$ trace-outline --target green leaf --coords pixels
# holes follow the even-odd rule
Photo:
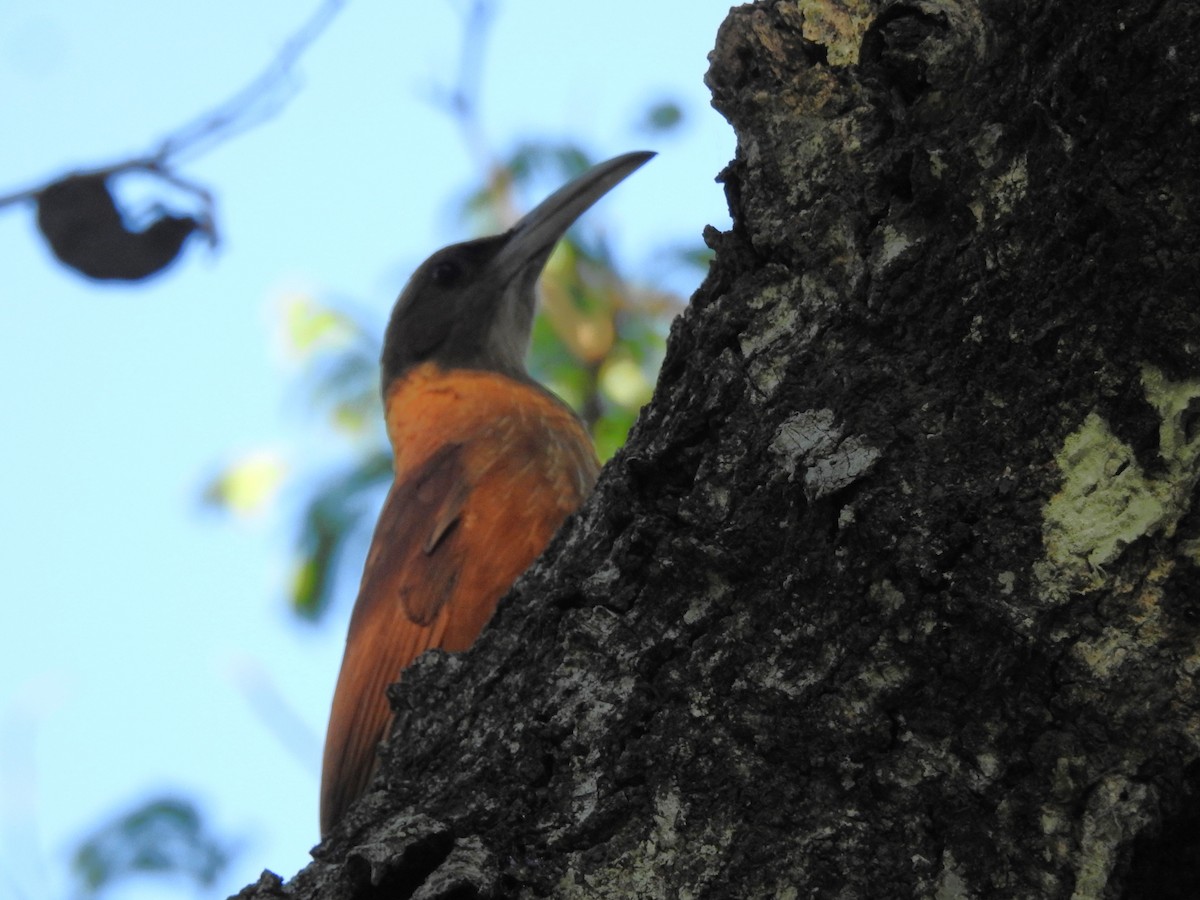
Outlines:
[[[670,249],[667,254],[670,259],[683,266],[703,271],[707,271],[715,255],[713,250],[706,246],[700,245],[695,246],[689,245]]]
[[[665,100],[650,107],[647,111],[640,125],[640,130],[650,133],[660,133],[672,130],[680,126],[683,120],[683,110],[675,101]]]
[[[162,797],[148,802],[117,817],[99,828],[79,846],[72,859],[72,870],[83,896],[91,897],[121,881],[139,875],[183,876],[202,886],[210,886],[229,862],[230,850],[211,833],[194,804],[180,798]]]
[[[602,463],[607,462],[624,444],[636,417],[636,411],[627,410],[618,408],[600,418],[593,427],[593,436],[596,446],[598,456]]]
[[[564,183],[585,172],[593,163],[592,159],[579,145],[569,142],[555,142],[544,140],[536,140],[520,143],[510,156],[505,165],[512,175],[515,184],[523,187],[536,177],[543,177]]]
[[[349,538],[360,531],[368,507],[367,500],[374,491],[390,482],[392,475],[392,455],[381,447],[359,460],[349,469],[329,482],[311,498],[303,516],[299,542],[301,555],[292,581],[292,607],[301,617],[312,620],[319,618],[330,606],[336,564]]]

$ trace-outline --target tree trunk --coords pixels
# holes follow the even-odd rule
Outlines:
[[[733,10],[719,35],[707,82],[738,136],[737,158],[724,173],[734,229],[707,235],[718,254],[709,277],[674,328],[655,397],[589,503],[512,593],[475,649],[462,657],[428,654],[392,693],[399,720],[385,759],[386,777],[288,886],[268,874],[242,898],[511,897],[1167,898],[1200,896],[1200,697],[1200,513],[1192,508],[1200,472],[1200,228],[1200,8],[1191,0],[767,0]]]

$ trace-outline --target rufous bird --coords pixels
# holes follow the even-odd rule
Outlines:
[[[525,366],[536,302],[535,285],[556,243],[572,223],[606,193],[655,154],[637,151],[601,163],[551,195],[506,233],[450,246],[435,253],[416,270],[396,302],[386,331],[381,362],[386,429],[394,452],[394,477],[371,542],[334,695],[324,752],[320,804],[320,832],[326,836],[366,789],[377,767],[376,746],[387,737],[393,717],[384,691],[416,657],[431,647],[457,653],[470,647],[492,615],[499,600],[542,551],[567,516],[578,508],[591,490],[600,469],[594,447],[582,423],[562,401],[531,378]]]

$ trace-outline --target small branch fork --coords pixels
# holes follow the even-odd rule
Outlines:
[[[177,174],[175,167],[185,156],[197,156],[238,134],[261,124],[278,114],[296,94],[295,70],[302,55],[326,30],[346,4],[346,0],[323,0],[319,7],[285,43],[260,75],[216,107],[169,134],[147,155],[123,160],[106,166],[69,173],[33,186],[0,195],[0,209],[10,205],[36,200],[45,189],[67,177],[83,175],[106,178],[132,171],[146,172],[198,198],[210,220],[214,198],[206,188]]]

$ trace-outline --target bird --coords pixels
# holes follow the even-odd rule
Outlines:
[[[385,331],[380,365],[386,429],[393,453],[394,476],[368,550],[333,699],[324,749],[320,795],[320,831],[325,838],[366,790],[378,766],[376,746],[387,737],[393,716],[384,692],[422,652],[434,648],[456,653],[469,649],[491,617],[499,600],[546,546],[562,523],[589,496],[600,469],[594,446],[582,422],[564,402],[530,376],[525,365],[536,304],[536,282],[559,239],[588,208],[656,154],[640,150],[598,164],[550,195],[506,232],[442,248],[419,266],[399,295]]]

